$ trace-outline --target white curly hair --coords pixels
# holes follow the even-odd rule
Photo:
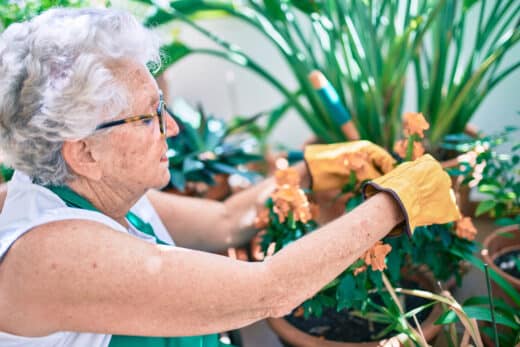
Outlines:
[[[106,63],[115,59],[128,58],[143,64],[160,64],[159,43],[157,36],[143,26],[131,15],[125,12],[111,9],[52,9],[27,22],[13,24],[0,35],[0,148],[6,164],[29,175],[36,183],[44,185],[61,185],[73,177],[61,154],[63,141],[85,138],[93,133],[97,125],[108,119],[113,119],[126,109],[128,104],[128,94],[123,85],[113,75]]]

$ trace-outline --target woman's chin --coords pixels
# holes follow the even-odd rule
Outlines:
[[[170,180],[171,174],[169,170],[166,170],[166,173],[164,174],[160,184],[159,185],[158,189],[161,189],[167,186],[170,182]]]

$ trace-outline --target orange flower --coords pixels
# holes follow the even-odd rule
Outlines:
[[[276,171],[275,174],[276,185],[281,186],[288,185],[294,187],[298,187],[300,183],[300,177],[297,171],[293,168],[287,168],[285,169]]]
[[[312,219],[310,204],[304,192],[296,186],[284,185],[276,190],[271,196],[275,205],[273,210],[278,216],[281,223],[283,223],[291,210],[295,220],[305,223]]]
[[[355,152],[351,153],[345,153],[343,157],[343,164],[350,170],[354,170],[354,171],[362,169],[366,164],[369,160],[368,153],[362,152]]]
[[[461,238],[464,238],[470,241],[474,240],[477,233],[477,230],[473,224],[471,218],[469,217],[464,217],[462,218],[456,222],[456,235]]]
[[[405,135],[409,136],[413,134],[418,134],[421,138],[425,137],[423,131],[429,128],[429,123],[425,119],[422,113],[408,112],[404,114],[404,131]]]
[[[254,227],[257,229],[261,229],[266,228],[269,222],[269,210],[266,208],[264,208],[258,212],[254,222]]]
[[[316,207],[312,207],[307,198],[303,190],[299,188],[300,181],[300,177],[296,170],[291,168],[275,171],[275,176],[277,185],[277,189],[270,195],[274,203],[273,211],[278,215],[280,223],[284,223],[290,212],[292,212],[295,221],[299,221],[306,223],[316,216],[318,211]]]
[[[366,271],[367,267],[368,266],[364,265],[363,266],[356,268],[353,273],[354,275],[355,276],[356,276],[361,273],[365,271]]]
[[[403,139],[405,140],[400,140],[396,142],[393,149],[395,153],[404,159],[406,156],[407,149],[408,145],[408,139]],[[414,142],[413,146],[412,159],[413,160],[414,160],[420,157],[424,154],[425,150],[421,142]]]
[[[373,270],[383,271],[386,267],[385,260],[387,254],[391,251],[392,247],[387,244],[383,244],[383,241],[378,241],[372,248],[365,252],[364,256],[362,257],[364,261],[367,265],[371,265]]]
[[[341,159],[346,169],[346,172],[355,171],[357,180],[359,182],[376,178],[382,175],[378,171],[374,169],[373,165],[370,160],[369,154],[364,152],[353,152],[344,154]]]

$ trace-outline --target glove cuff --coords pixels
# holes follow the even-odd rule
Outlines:
[[[404,217],[404,221],[395,227],[388,235],[392,237],[399,236],[404,232],[406,233],[408,237],[412,237],[412,233],[414,228],[411,224],[409,215],[405,206],[403,202],[397,193],[392,189],[384,187],[372,181],[369,181],[364,183],[362,187],[362,191],[363,199],[365,200],[369,198],[375,194],[379,192],[384,192],[390,194],[394,199],[398,205]]]

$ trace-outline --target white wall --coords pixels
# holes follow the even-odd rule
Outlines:
[[[200,101],[207,111],[227,119],[235,115],[252,115],[260,111],[271,109],[284,101],[282,95],[260,76],[253,72],[219,58],[205,55],[194,55],[186,58],[168,70],[166,77],[170,84],[170,97],[181,96],[193,103]],[[296,89],[297,85],[287,65],[277,50],[266,38],[253,28],[233,18],[202,20],[201,25],[229,41],[238,45],[251,57],[292,90]],[[280,142],[293,147],[300,145],[305,138],[311,137],[311,133],[296,113],[292,111],[287,113],[273,133],[270,142]],[[207,40],[188,28],[183,27],[181,36],[183,41],[199,47],[211,45]]]

